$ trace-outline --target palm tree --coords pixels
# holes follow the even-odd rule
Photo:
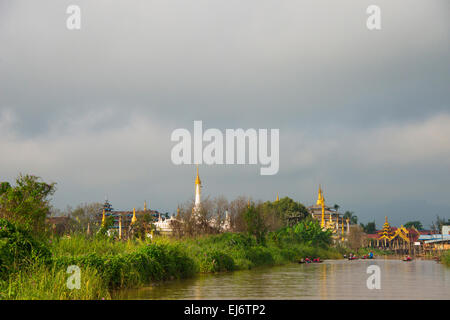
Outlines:
[[[337,212],[340,207],[338,204],[334,204],[334,206],[333,206],[336,212]]]
[[[350,211],[346,211],[344,214],[344,219],[349,219],[350,224],[357,224],[358,222],[358,218],[355,214],[354,216],[354,212]]]

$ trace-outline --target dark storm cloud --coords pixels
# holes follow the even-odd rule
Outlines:
[[[319,181],[326,186],[327,198],[349,209],[355,208],[364,220],[398,214],[394,212],[373,213],[378,204],[390,203],[396,193],[401,203],[408,204],[413,200],[428,201],[445,209],[450,205],[444,191],[450,187],[450,182],[442,178],[442,173],[448,173],[449,77],[449,1],[376,1],[382,11],[382,31],[368,31],[365,26],[366,10],[371,1],[182,1],[0,1],[0,142],[4,151],[0,161],[2,176],[10,178],[20,172],[33,171],[60,184],[54,201],[59,207],[85,201],[101,201],[106,193],[117,206],[127,208],[148,200],[160,209],[171,210],[192,195],[192,173],[190,168],[173,166],[170,161],[170,132],[177,127],[192,129],[192,120],[204,120],[204,127],[231,128],[280,128],[280,173],[274,177],[259,177],[256,167],[218,166],[203,169],[206,192],[213,195],[224,194],[230,197],[240,194],[266,199],[279,192],[312,204]],[[69,32],[65,27],[66,9],[69,4],[78,4],[82,11],[82,29]]]

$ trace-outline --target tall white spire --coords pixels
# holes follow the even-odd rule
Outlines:
[[[197,175],[195,181],[195,210],[199,210],[200,209],[201,201],[201,181],[199,177],[199,169],[197,164]]]

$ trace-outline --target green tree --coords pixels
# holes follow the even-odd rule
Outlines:
[[[436,219],[436,221],[431,224],[431,229],[436,232],[440,232],[442,228],[443,225],[450,225],[450,219],[445,220],[445,218],[440,218],[437,214]]]
[[[149,213],[147,212],[138,218],[135,227],[135,236],[141,239],[145,239],[147,233],[151,233],[153,231],[151,230],[156,230],[153,224],[152,225],[153,220],[153,216]],[[166,215],[166,220],[168,217],[168,215]]]
[[[308,214],[306,207],[302,204],[288,197],[284,197],[277,201],[272,202],[268,201],[263,204],[262,208],[267,219],[266,220],[271,222],[273,229],[277,229],[280,227],[288,225],[294,225],[305,218]],[[274,222],[276,219],[280,220],[278,224]]]
[[[374,220],[373,222],[369,222],[365,225],[362,223],[360,223],[361,228],[362,227],[364,232],[368,234],[372,234],[376,233],[376,225]]]
[[[265,236],[268,230],[263,217],[261,207],[256,207],[252,205],[244,212],[244,219],[246,223],[247,228],[247,232],[251,235],[255,236],[257,243],[264,244]]]
[[[98,218],[98,214],[102,211],[103,204],[99,203],[88,203],[84,204],[80,204],[73,210],[69,207],[66,212],[67,216],[71,217],[71,228],[72,232],[86,232],[88,225],[89,225],[92,231],[99,228],[101,223]]]
[[[344,214],[344,219],[347,219],[348,217],[350,224],[352,224],[353,225],[358,223],[358,218],[355,214],[354,216],[354,212],[350,211],[346,211]]]
[[[423,226],[421,222],[419,221],[408,221],[410,222],[406,222],[404,225],[405,228],[410,228],[414,227],[418,230],[423,230]]]
[[[12,186],[7,182],[0,183],[0,218],[4,218],[19,225],[24,229],[32,231],[34,235],[42,235],[45,230],[45,224],[47,215],[49,215],[51,207],[50,204],[50,196],[54,194],[55,190],[55,183],[44,183],[39,177],[32,175],[24,175],[20,174],[16,180],[16,185]]]

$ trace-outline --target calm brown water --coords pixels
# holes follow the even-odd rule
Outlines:
[[[167,282],[154,286],[123,291],[115,297],[121,299],[271,299],[446,299],[450,299],[450,268],[429,260],[415,260],[411,262],[404,262],[400,260],[375,259],[350,261],[346,260],[330,260],[320,264],[292,264],[283,266],[211,275],[201,275],[194,278]],[[369,276],[366,272],[368,266],[374,264],[379,265],[381,273],[381,289],[368,289],[366,283]]]

